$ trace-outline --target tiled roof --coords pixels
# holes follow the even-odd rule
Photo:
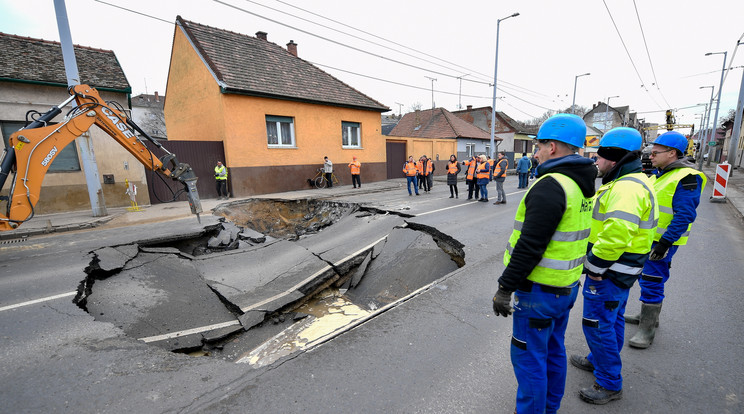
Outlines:
[[[490,139],[489,133],[465,121],[443,108],[435,108],[435,109],[415,111],[404,115],[389,135],[396,136],[428,138],[459,138]]]
[[[499,117],[513,129],[514,129],[515,133],[530,134],[537,134],[538,127],[534,125],[529,125],[523,124],[513,119],[504,113],[505,112],[496,111],[496,115]]]
[[[165,96],[163,95],[145,94],[141,94],[131,98],[132,106],[141,107],[153,108],[157,108],[163,111]]]
[[[67,87],[67,78],[60,43],[8,34],[0,33],[0,80],[11,81],[36,82],[63,86]],[[75,45],[74,49],[80,76],[80,82],[101,89],[108,89],[127,93],[131,92],[131,88],[113,51],[98,49]]]
[[[254,37],[208,26],[185,20],[178,16],[177,23],[191,40],[206,63],[218,79],[224,92],[316,103],[386,112],[389,108],[344,83],[310,63],[295,56],[285,49],[271,42]]]

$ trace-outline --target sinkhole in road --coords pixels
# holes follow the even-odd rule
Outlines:
[[[220,224],[204,227],[200,233],[162,239],[143,239],[139,243],[101,248],[90,253],[91,259],[74,301],[98,321],[112,323],[130,337],[175,352],[209,356],[262,367],[322,343],[418,294],[465,263],[463,244],[435,228],[411,221],[409,216],[354,204],[321,200],[285,200],[253,199],[222,204],[212,212],[224,218]]]

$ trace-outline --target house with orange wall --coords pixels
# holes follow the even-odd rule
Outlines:
[[[381,113],[389,111],[387,107],[298,57],[297,44],[290,40],[286,49],[268,41],[266,32],[257,32],[255,37],[216,28],[185,20],[178,15],[175,28],[164,110],[169,140],[219,141],[223,143],[231,193],[236,197],[307,188],[307,179],[314,176],[326,155],[334,163],[335,171],[344,184],[350,182],[347,165],[355,155],[362,164],[362,181],[386,180],[385,159],[385,141],[381,134]]]

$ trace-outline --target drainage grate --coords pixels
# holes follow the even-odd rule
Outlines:
[[[24,237],[16,239],[0,240],[0,245],[11,244],[17,243],[21,243],[27,241],[28,239],[27,237]]]

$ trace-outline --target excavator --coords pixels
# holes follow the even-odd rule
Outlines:
[[[95,88],[85,84],[72,86],[68,90],[70,97],[37,118],[23,129],[11,134],[8,145],[0,158],[0,190],[12,172],[13,176],[8,195],[0,197],[0,202],[4,201],[8,204],[4,215],[0,212],[0,232],[14,229],[34,217],[34,207],[38,202],[43,179],[55,158],[64,147],[91,128],[95,124],[125,148],[140,162],[147,168],[182,184],[192,213],[196,215],[198,220],[202,209],[196,185],[197,177],[189,164],[179,162],[176,157],[134,123],[120,104],[113,102],[105,102]],[[136,135],[136,131],[167,154],[158,159]],[[54,124],[50,123],[73,99],[78,104],[67,113],[62,122]]]

